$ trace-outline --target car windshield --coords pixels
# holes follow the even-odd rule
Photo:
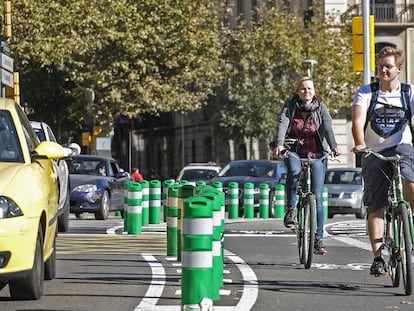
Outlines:
[[[23,156],[20,148],[19,147],[18,139],[14,125],[11,117],[9,112],[1,109],[0,114],[0,162],[19,162],[23,161]]]
[[[181,178],[183,180],[190,180],[188,181],[197,180],[203,180],[208,179],[212,177],[217,175],[216,171],[215,170],[205,169],[185,169]]]
[[[327,171],[325,178],[325,184],[347,184],[362,185],[362,179],[361,172],[357,171]]]
[[[251,163],[248,162],[244,163],[232,163],[225,166],[218,176],[223,177],[243,176],[256,177],[273,177],[275,170],[275,165],[271,163],[261,163],[257,162]]]
[[[89,175],[96,176],[105,175],[107,175],[103,173],[104,169],[106,173],[107,169],[106,164],[103,160],[97,159],[83,159],[73,158],[67,160],[68,165],[70,174]]]

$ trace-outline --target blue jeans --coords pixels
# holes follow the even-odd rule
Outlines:
[[[326,158],[322,161],[313,161],[311,165],[312,178],[311,183],[312,187],[312,191],[316,198],[317,220],[317,237],[321,239],[323,238],[324,224],[324,211],[322,201],[322,191],[324,184],[325,175],[326,167]],[[299,177],[301,168],[301,161],[297,158],[291,155],[289,155],[284,161],[287,169],[286,190],[286,200],[288,208],[296,208],[296,196],[298,188]]]

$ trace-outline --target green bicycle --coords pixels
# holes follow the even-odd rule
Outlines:
[[[387,271],[391,278],[393,287],[400,287],[401,274],[406,295],[411,295],[413,283],[412,276],[412,248],[414,241],[414,232],[411,207],[409,203],[404,200],[401,174],[400,167],[400,161],[406,156],[400,155],[391,156],[387,157],[369,149],[364,149],[359,152],[368,155],[372,155],[381,160],[389,162],[392,170],[390,187],[388,193],[388,197],[389,205],[385,212],[384,223],[384,236],[383,243],[381,247],[381,253],[387,265]]]
[[[311,182],[312,179],[311,174],[311,164],[315,161],[322,161],[327,158],[334,160],[332,153],[326,153],[320,158],[301,158],[294,152],[285,150],[282,157],[288,157],[288,155],[292,155],[301,161],[301,169],[299,177],[298,198],[296,209],[296,217],[294,227],[297,237],[298,250],[300,263],[303,264],[306,269],[310,269],[313,258],[313,252],[312,250],[314,245],[317,226],[316,198],[312,191]]]

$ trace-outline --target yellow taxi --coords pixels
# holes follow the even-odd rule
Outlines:
[[[17,300],[30,300],[39,299],[43,294],[45,280],[53,279],[56,274],[56,251],[55,244],[57,232],[58,188],[53,167],[52,159],[62,158],[64,154],[64,148],[56,143],[47,141],[40,142],[33,130],[29,121],[20,106],[10,99],[0,98],[0,287],[8,283],[11,298]]]

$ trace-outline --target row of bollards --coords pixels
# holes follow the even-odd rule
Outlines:
[[[141,226],[160,223],[161,206],[163,206],[163,219],[166,223],[167,256],[176,257],[177,261],[181,263],[181,302],[182,310],[213,310],[213,301],[220,300],[220,290],[223,286],[224,266],[224,249],[225,197],[221,183],[215,183],[210,186],[202,182],[197,182],[195,187],[185,182],[176,184],[174,181],[164,182],[161,192],[161,181],[130,181],[125,183],[124,194],[124,230],[129,234],[141,234]],[[239,189],[237,183],[229,183],[228,188],[228,218],[233,219],[239,217]],[[277,185],[274,190],[274,218],[282,218],[284,213],[285,199],[285,190],[283,185]],[[269,218],[269,196],[270,190],[268,184],[261,184],[259,198],[259,218]],[[254,218],[254,189],[252,185],[247,185],[244,189],[245,194],[243,199],[245,218]],[[324,186],[322,198],[325,214],[327,218],[327,190]]]

